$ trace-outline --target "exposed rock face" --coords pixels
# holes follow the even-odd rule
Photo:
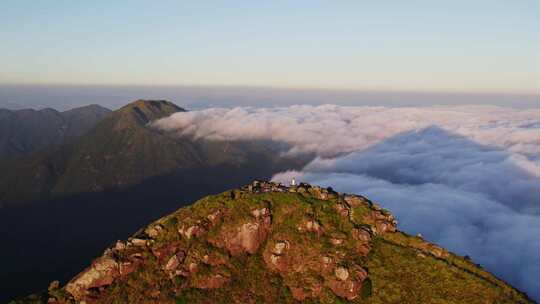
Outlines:
[[[279,184],[257,181],[246,187],[204,199],[192,206],[181,210],[152,224],[138,232],[125,243],[120,241],[65,286],[67,298],[60,297],[55,284],[51,303],[73,300],[90,303],[110,303],[120,298],[133,303],[170,303],[179,300],[189,303],[211,303],[219,300],[235,303],[253,303],[257,301],[272,303],[295,300],[331,303],[337,298],[360,303],[372,294],[372,280],[379,280],[386,261],[386,256],[398,249],[408,250],[407,258],[417,258],[412,265],[426,261],[445,260],[440,267],[447,267],[456,261],[446,261],[454,257],[441,247],[426,242],[420,238],[408,237],[396,230],[396,222],[392,215],[363,197],[338,193],[332,190],[303,184],[293,187],[285,187]],[[509,298],[523,299],[522,295],[470,265],[461,267],[471,267],[466,270],[454,269],[453,273],[460,272],[459,276],[452,275],[444,278],[458,279],[476,271],[475,280],[490,280],[491,284],[505,289]],[[377,252],[381,246],[397,246],[383,254]],[[472,299],[484,298],[496,301],[485,294],[472,294]],[[407,271],[411,264],[407,264],[398,271]],[[429,276],[433,273],[433,264],[429,264]],[[408,275],[414,281],[415,272]],[[403,296],[415,295],[408,291]],[[447,296],[448,292],[442,291],[441,296]],[[471,291],[463,289],[460,293]]]
[[[76,298],[80,298],[86,295],[86,291],[91,288],[98,287],[105,285],[111,284],[119,274],[118,265],[114,259],[106,257],[102,257],[94,262],[91,267],[67,284],[66,290]]]
[[[243,253],[254,254],[266,239],[271,226],[271,216],[268,208],[253,209],[251,212],[253,218],[247,219],[247,222],[237,225],[233,225],[225,224],[225,229],[223,229],[217,238],[211,241],[218,247],[223,247],[227,249],[232,256],[237,256]]]
[[[228,250],[233,256],[245,252],[252,254],[256,252],[259,247],[261,242],[265,239],[266,235],[265,231],[258,222],[250,222],[244,224],[238,229],[236,234],[231,238],[227,238],[226,241],[225,246]]]

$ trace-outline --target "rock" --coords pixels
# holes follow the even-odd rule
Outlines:
[[[154,299],[158,299],[161,293],[161,291],[159,290],[154,290],[149,293],[150,298]]]
[[[124,262],[119,263],[119,272],[120,276],[124,276],[127,275],[132,272],[137,268],[138,264],[139,263],[135,262],[126,261]]]
[[[212,266],[217,266],[222,265],[227,263],[228,259],[229,258],[225,255],[223,255],[215,253],[211,253],[210,255],[207,254],[203,256],[202,261],[204,264]]]
[[[230,227],[226,225],[222,226],[221,230],[218,236],[208,241],[218,247],[225,247],[231,255],[236,256],[242,253],[252,254],[256,253],[261,244],[266,241],[272,222],[269,208],[263,208],[255,211],[251,214],[257,218],[254,219],[250,219],[242,225]]]
[[[308,220],[305,224],[305,230],[309,232],[313,232],[317,234],[317,235],[321,235],[323,231],[323,229],[319,222],[315,220]]]
[[[321,258],[323,259],[322,260],[325,265],[327,265],[331,263],[332,261],[333,260],[329,257],[325,256]]]
[[[362,243],[366,243],[371,242],[371,233],[363,229],[353,229],[352,232],[352,238]]]
[[[289,242],[287,241],[280,241],[276,243],[272,252],[273,254],[278,255],[282,255],[285,250],[289,248]]]
[[[235,200],[238,199],[239,199],[243,196],[243,192],[239,190],[234,190],[232,191],[231,192],[231,198]]]
[[[332,272],[334,268],[334,264],[333,259],[327,256],[323,256],[321,259],[322,263],[321,264],[321,271],[324,273],[330,273]]]
[[[190,273],[194,273],[198,271],[198,264],[194,262],[191,262],[188,267],[188,269]]]
[[[322,189],[318,186],[315,186],[307,188],[307,192],[311,194],[314,197],[321,200],[327,200],[328,198],[328,193],[326,189]]]
[[[57,280],[55,280],[50,283],[48,287],[48,291],[52,291],[57,289],[60,288],[60,282]]]
[[[134,253],[129,256],[130,260],[141,260],[143,259],[143,255],[140,253]]]
[[[169,259],[165,265],[164,269],[169,272],[177,269],[178,267],[183,261],[185,257],[185,253],[184,255],[182,251],[181,253],[175,254],[169,258]]]
[[[143,247],[147,246],[147,240],[142,239],[138,238],[132,238],[130,241],[131,244],[138,247]]]
[[[390,222],[383,220],[379,220],[375,222],[376,233],[378,234],[382,234],[388,232],[395,232],[396,230],[395,224],[394,226],[392,222]]]
[[[344,201],[347,203],[350,208],[353,208],[365,205],[366,201],[366,200],[358,196],[354,195],[345,195],[344,197]]]
[[[428,251],[430,253],[436,257],[441,258],[448,257],[449,255],[447,251],[439,246],[430,244]]]
[[[363,243],[359,243],[357,244],[356,245],[356,253],[361,256],[367,256],[371,250],[372,248],[370,243],[366,243],[362,244]]]
[[[120,251],[124,250],[126,248],[126,244],[121,241],[117,241],[114,248],[115,250]]]
[[[230,279],[220,274],[215,274],[202,278],[195,282],[194,287],[201,289],[214,289],[222,287],[222,286],[230,281]]]
[[[263,216],[269,215],[270,213],[269,209],[267,208],[262,208],[260,209],[256,209],[251,211],[252,215],[256,218],[259,218]]]
[[[190,239],[193,237],[197,237],[203,234],[204,233],[204,229],[197,225],[194,225],[187,228],[186,229],[183,225],[182,227],[178,229],[178,232],[189,240]]]
[[[155,226],[151,226],[146,229],[145,232],[148,236],[152,238],[156,238],[163,229],[164,228],[160,225],[153,225]]]
[[[207,215],[207,219],[213,224],[216,224],[218,220],[222,218],[223,212],[220,210],[218,210],[214,212]]]
[[[345,281],[331,281],[326,285],[331,289],[333,293],[342,298],[349,300],[353,300],[359,296],[361,285],[361,283],[350,280]]]
[[[334,207],[339,215],[345,218],[349,216],[349,212],[348,208],[341,204],[336,204]]]
[[[363,282],[368,276],[368,274],[366,270],[365,269],[360,267],[356,267],[355,270],[355,280]]]
[[[342,267],[337,267],[334,272],[335,275],[338,280],[345,281],[349,276],[349,272],[346,268]]]
[[[337,246],[343,244],[344,240],[342,239],[335,238],[331,238],[330,241],[334,246]]]
[[[270,257],[270,259],[271,263],[275,266],[277,266],[279,262],[280,256],[276,255],[277,254],[272,254]]]
[[[317,278],[306,277],[302,281],[292,283],[295,285],[289,287],[292,296],[294,300],[300,301],[304,301],[310,298],[315,298],[319,297],[322,291],[323,286],[322,285]]]
[[[114,279],[120,275],[118,263],[111,257],[107,256],[102,256],[94,261],[92,265],[69,282],[66,286],[66,290],[73,295],[75,299],[82,299],[86,294],[88,289],[109,285],[114,281]]]
[[[290,290],[293,298],[298,301],[303,301],[308,298],[308,293],[304,291],[304,288],[300,287],[290,287]]]
[[[256,222],[244,223],[238,230],[237,234],[226,242],[226,248],[230,251],[232,255],[237,255],[242,252],[246,252],[250,254],[254,254],[257,250],[262,242],[266,237],[266,233],[263,233],[264,229],[260,229],[261,225]]]

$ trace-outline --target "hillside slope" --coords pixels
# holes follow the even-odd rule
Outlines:
[[[12,110],[0,109],[0,160],[5,159],[12,159],[25,156],[49,147],[57,146],[73,140],[88,131],[107,116],[111,111],[98,105],[90,105],[62,112],[52,109],[32,110],[34,109]]]
[[[139,231],[126,241],[119,241],[63,287],[54,281],[49,287],[49,291],[14,303],[73,303],[78,300],[87,303],[292,303],[301,302],[313,303],[533,303],[525,295],[468,260],[420,238],[411,236],[396,230],[396,221],[392,215],[364,197],[340,193],[304,184],[288,187],[272,183],[256,181],[246,187],[207,197],[158,220]]]

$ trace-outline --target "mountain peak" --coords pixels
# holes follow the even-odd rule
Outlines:
[[[171,102],[164,100],[149,100],[139,99],[128,104],[114,112],[122,116],[128,115],[130,118],[134,118],[137,123],[140,124],[145,125],[150,122],[158,119],[166,117],[174,113],[178,112],[182,112],[187,111]]]
[[[184,109],[169,101],[165,100],[154,100],[138,99],[122,107],[120,110],[124,110],[133,109],[137,108],[143,111],[150,111],[161,112],[169,114],[180,111],[185,111]]]
[[[466,303],[531,303],[526,296],[467,259],[453,254],[441,247],[398,231],[393,215],[362,196],[335,192],[331,189],[304,184],[288,187],[271,182],[255,181],[245,187],[206,197],[193,204],[158,220],[138,232],[126,241],[119,241],[108,249],[85,270],[75,277],[62,289],[57,282],[49,289],[49,303],[64,303],[70,301],[109,303],[119,299],[131,303],[153,302],[158,303],[293,303],[300,301],[323,303],[387,303],[394,299],[409,303],[424,301]]]

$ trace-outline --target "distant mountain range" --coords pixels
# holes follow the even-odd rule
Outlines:
[[[147,179],[194,169],[207,169],[218,166],[226,166],[240,170],[246,170],[249,164],[258,168],[260,174],[267,175],[282,159],[275,145],[259,142],[224,142],[181,138],[152,128],[149,123],[156,120],[185,110],[169,102],[161,100],[137,100],[108,115],[82,136],[51,151],[36,153],[18,161],[4,163],[1,169],[5,173],[0,179],[0,206],[86,193],[92,193],[133,186]],[[49,141],[49,145],[58,144],[68,138],[74,139],[83,132],[83,126],[89,128],[91,119],[82,119],[88,116],[85,109],[69,111],[62,115],[53,110],[33,111],[30,115],[51,116],[49,120],[42,119],[45,125],[50,126],[53,119],[57,119],[57,128],[53,127],[43,128],[49,136],[40,136]],[[29,123],[29,128],[35,130],[39,128]],[[50,142],[56,135],[57,139],[54,143]]]
[[[78,137],[87,132],[106,117],[112,111],[98,105],[90,105],[85,107],[75,108],[67,111],[61,112],[49,108],[40,110],[29,109],[15,110],[0,109],[0,160],[11,159],[24,156],[53,146],[57,146],[68,142]]]

